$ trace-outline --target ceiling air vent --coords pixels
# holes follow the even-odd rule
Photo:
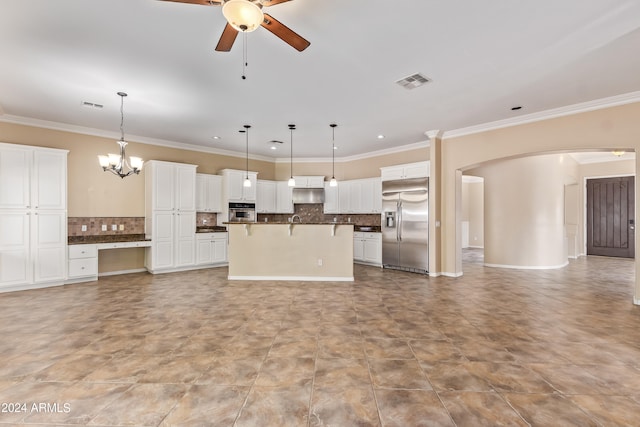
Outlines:
[[[421,86],[432,81],[426,77],[419,73],[415,73],[417,74],[410,75],[395,82],[406,89],[413,89]]]
[[[101,104],[91,102],[87,101],[81,101],[81,105],[84,107],[91,108],[102,109],[104,106]]]

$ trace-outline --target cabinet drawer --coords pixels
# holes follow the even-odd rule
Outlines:
[[[98,265],[97,258],[81,258],[79,259],[70,259],[68,266],[68,276],[71,278],[75,277],[92,276],[97,276],[98,272]]]
[[[381,233],[371,232],[366,232],[363,237],[366,239],[376,239],[380,238],[381,240]]]
[[[70,245],[68,248],[68,255],[69,259],[93,258],[97,257],[97,246],[93,244],[87,245]]]

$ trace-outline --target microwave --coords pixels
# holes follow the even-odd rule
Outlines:
[[[229,205],[229,222],[256,222],[256,214],[255,203],[238,203],[231,202]]]

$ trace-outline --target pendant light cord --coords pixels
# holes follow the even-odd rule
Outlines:
[[[292,164],[293,164],[292,160],[293,152],[293,130],[295,129],[295,125],[291,124],[289,126],[290,132],[290,178],[293,179],[293,169]]]
[[[243,31],[243,63],[242,80],[246,79],[246,68],[248,65],[248,50],[247,35],[247,31]]]

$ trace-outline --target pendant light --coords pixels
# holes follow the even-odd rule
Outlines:
[[[121,137],[117,142],[119,146],[119,154],[98,155],[100,165],[103,169],[103,171],[109,171],[121,178],[127,177],[132,174],[139,174],[143,165],[143,160],[138,157],[130,156],[130,164],[126,159],[125,148],[127,144],[124,138],[123,122],[124,124],[123,103],[124,97],[129,96],[124,92],[117,92],[117,95],[121,97],[120,113],[121,117],[120,127]],[[130,169],[125,172],[125,168]]]
[[[329,125],[332,129],[332,177],[329,184],[332,188],[337,186],[337,181],[335,177],[335,129],[337,126],[337,124],[333,123]]]
[[[293,162],[292,160],[293,156],[293,130],[295,130],[295,124],[289,124],[288,126],[290,131],[291,137],[290,136],[291,141],[290,148],[291,152],[290,157],[290,178],[288,181],[288,186],[290,187],[294,187],[295,185],[295,180],[293,177],[293,166],[292,168]]]
[[[243,184],[244,187],[250,187],[252,186],[251,181],[248,174],[249,171],[248,166],[248,158],[249,136],[249,130],[251,126],[249,125],[244,125],[246,137],[246,176],[244,181]]]

